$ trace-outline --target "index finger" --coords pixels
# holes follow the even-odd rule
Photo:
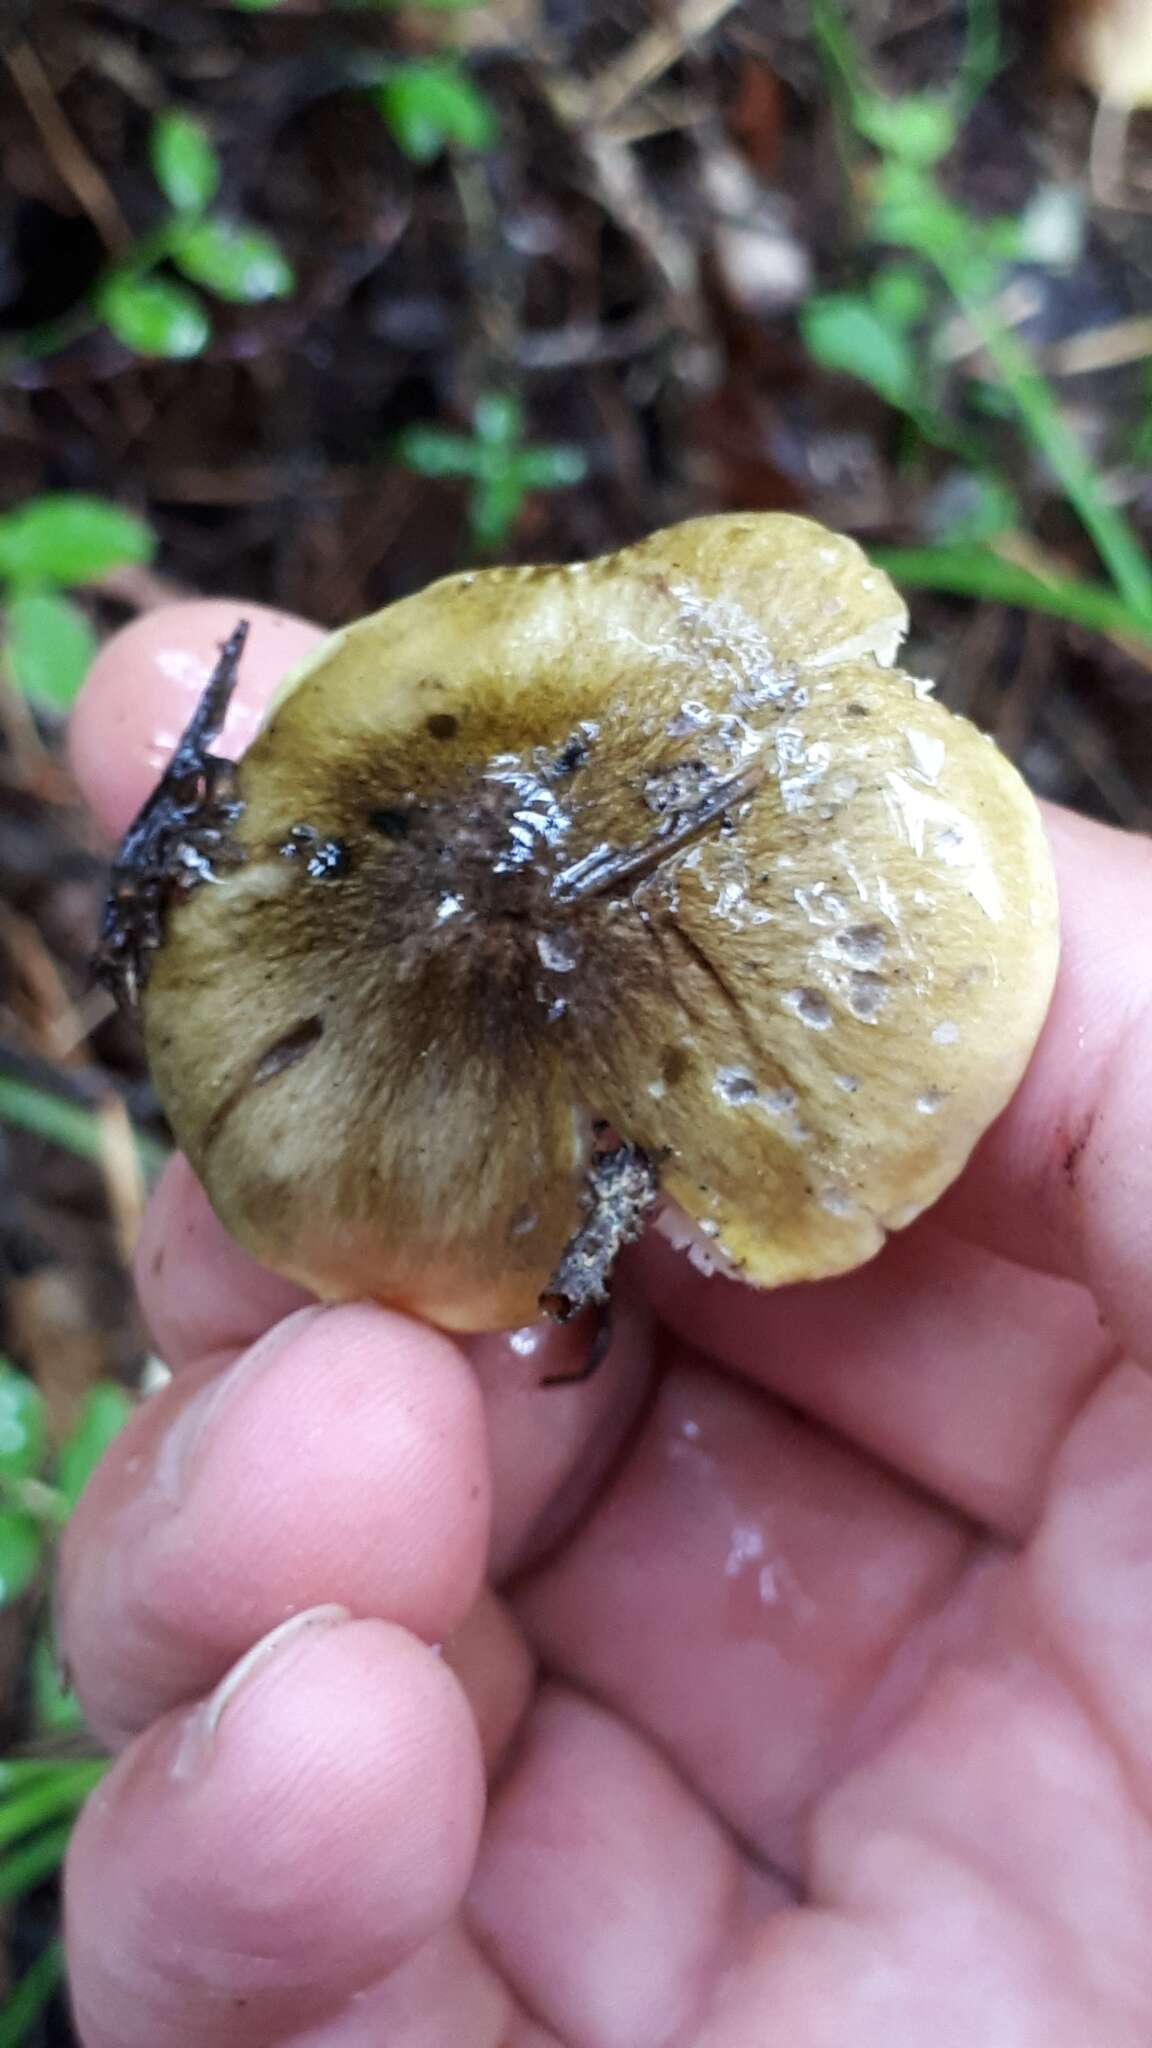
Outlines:
[[[248,601],[194,600],[145,614],[111,638],[99,652],[72,712],[69,751],[76,778],[87,801],[112,836],[122,834],[162,772],[200,698],[222,643],[242,617],[251,625],[243,659],[219,745],[220,754],[233,758],[251,742],[273,692],[288,671],[307,656],[323,637],[320,629],[292,615]]]
[[[1148,1352],[1149,1256],[1152,1251],[1152,1159],[1146,1076],[1152,1045],[1152,951],[1145,937],[1152,927],[1152,842],[1049,806],[1044,812],[1059,879],[1063,953],[1051,1009],[1023,1082],[1008,1109],[980,1143],[966,1172],[937,1210],[937,1219],[973,1242],[1037,1269],[1082,1281],[1094,1290],[1108,1318],[1137,1355]]]

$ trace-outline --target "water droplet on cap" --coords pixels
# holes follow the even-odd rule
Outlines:
[[[797,988],[786,992],[781,998],[782,1006],[793,1013],[801,1023],[814,1030],[827,1030],[833,1022],[832,1011],[827,1001],[819,991],[809,988]]]

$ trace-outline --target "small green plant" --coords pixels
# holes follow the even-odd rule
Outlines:
[[[23,337],[17,348],[24,356],[50,354],[101,323],[129,350],[144,358],[190,359],[201,353],[211,337],[212,321],[202,291],[229,303],[254,304],[290,295],[295,283],[292,268],[274,237],[214,207],[221,176],[220,160],[205,125],[183,111],[169,110],[153,121],[149,150],[152,172],[167,209],[165,217],[97,281],[75,311]]]
[[[102,499],[76,494],[53,494],[36,498],[0,518],[0,602],[3,612],[3,665],[8,678],[24,696],[43,708],[61,712],[70,706],[95,651],[95,638],[86,616],[64,593],[118,568],[148,562],[153,552],[153,537],[146,525],[129,513]]]
[[[814,28],[841,106],[847,151],[860,156],[864,236],[875,251],[892,251],[858,290],[816,295],[800,315],[808,352],[824,367],[859,378],[911,423],[921,439],[956,457],[970,475],[963,515],[931,547],[875,552],[884,565],[910,583],[1025,604],[1077,621],[1152,638],[1152,565],[1062,414],[1058,400],[1027,347],[1006,323],[997,304],[1009,264],[1058,260],[1073,252],[1079,223],[1070,195],[1049,188],[1018,218],[977,219],[949,197],[939,173],[974,97],[996,66],[995,21],[985,0],[972,8],[967,63],[951,93],[886,96],[864,83],[858,55],[833,0],[812,0]],[[1002,466],[1002,433],[989,437],[982,424],[1011,417],[1044,463],[1094,545],[1113,587],[1026,571],[995,554],[992,542],[1020,534],[1021,509]],[[944,396],[949,371],[939,344],[943,319],[960,311],[989,371],[968,383],[966,415],[958,420]]]
[[[493,147],[499,132],[494,108],[455,57],[441,58],[407,61],[386,68],[373,91],[376,103],[397,145],[413,162],[428,163],[450,147],[482,152]]]
[[[413,162],[430,163],[447,149],[483,151],[494,147],[499,131],[494,107],[455,55],[395,60],[372,58],[355,63],[355,79],[369,91],[396,144]],[[342,0],[340,11],[399,11],[409,4],[413,12],[462,13],[480,4],[482,0]],[[281,0],[232,0],[233,7],[246,12],[270,12],[279,6]]]
[[[52,1460],[46,1457],[46,1422],[42,1397],[32,1381],[0,1358],[0,1607],[10,1606],[49,1572],[56,1537],[71,1513],[95,1465],[131,1413],[131,1398],[117,1385],[100,1382],[91,1389],[74,1430]],[[0,1760],[0,1904],[11,1904],[58,1870],[79,1810],[108,1767],[106,1758],[70,1753],[66,1756],[24,1756]],[[31,1666],[32,1738],[34,1742],[75,1744],[84,1729],[77,1701],[57,1672],[45,1609],[34,1641]],[[0,2048],[17,2048],[61,1981],[63,1962],[59,1943],[51,1943],[14,1988],[0,2010]]]
[[[95,308],[122,344],[138,354],[183,358],[200,354],[211,334],[211,320],[199,292],[156,272],[163,263],[176,268],[186,280],[227,302],[251,304],[289,295],[295,282],[291,268],[273,237],[212,208],[220,183],[220,162],[206,127],[189,115],[173,110],[159,116],[151,128],[150,155],[154,178],[170,209],[169,217],[97,287]]]
[[[500,548],[514,527],[528,492],[569,487],[583,480],[587,464],[581,451],[568,445],[533,445],[525,440],[523,412],[518,400],[509,394],[490,392],[479,398],[473,411],[471,436],[428,425],[416,425],[402,432],[394,445],[395,458],[402,466],[424,477],[469,479],[469,528],[476,548],[485,554]]]

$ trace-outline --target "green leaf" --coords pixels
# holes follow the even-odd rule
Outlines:
[[[1047,580],[1000,557],[985,547],[962,544],[938,547],[869,549],[871,557],[900,586],[919,587],[1030,609],[1106,633],[1127,633],[1152,645],[1152,625],[1108,587],[1071,578]]]
[[[14,1792],[23,1790],[30,1784],[47,1778],[59,1767],[58,1760],[40,1757],[10,1757],[0,1759],[0,1799],[6,1798]]]
[[[0,1903],[7,1903],[23,1896],[53,1876],[62,1862],[70,1839],[74,1823],[71,1819],[62,1825],[49,1828],[0,1860]]]
[[[853,106],[853,118],[858,131],[884,153],[912,165],[927,167],[939,161],[953,146],[957,133],[956,113],[949,102],[935,95],[907,95],[896,98],[861,93]]]
[[[76,1813],[105,1774],[108,1766],[103,1759],[94,1758],[79,1762],[57,1763],[51,1773],[32,1783],[0,1804],[0,1848],[7,1848],[15,1842],[35,1833],[48,1822]]]
[[[941,249],[970,249],[976,237],[976,224],[943,196],[934,178],[917,165],[891,158],[878,166],[872,184],[872,228],[876,239],[908,248],[934,261]]]
[[[0,1474],[9,1479],[27,1476],[38,1471],[42,1460],[45,1432],[43,1400],[34,1382],[25,1374],[18,1371],[6,1360],[0,1359]]]
[[[887,327],[903,330],[911,328],[926,314],[931,301],[930,290],[923,273],[907,264],[892,263],[879,270],[870,281],[868,295],[873,308]]]
[[[254,304],[291,295],[295,282],[293,270],[274,237],[228,218],[211,217],[181,230],[170,246],[171,257],[184,275],[230,303]]]
[[[105,282],[97,297],[97,310],[117,339],[132,352],[144,357],[178,360],[187,360],[203,352],[212,331],[206,312],[196,296],[168,280],[117,272]]]
[[[894,405],[902,405],[914,395],[917,379],[915,356],[903,334],[883,321],[869,302],[850,293],[813,298],[801,311],[800,322],[804,341],[812,357],[825,368],[857,377]]]
[[[37,2020],[47,2007],[63,1980],[65,1965],[62,1941],[55,1939],[50,1942],[9,1991],[0,2010],[0,2048],[24,2048],[33,2036],[32,2030]]]
[[[570,487],[581,482],[587,473],[587,461],[582,451],[576,448],[562,445],[525,448],[517,457],[517,471],[522,484],[526,489],[547,490]]]
[[[109,501],[78,493],[59,493],[36,498],[0,519],[0,578],[12,582],[82,584],[114,568],[149,561],[155,544],[147,525]]]
[[[376,92],[377,103],[398,146],[415,162],[430,162],[450,143],[466,149],[485,150],[494,146],[498,133],[495,114],[488,99],[475,87],[459,65],[447,60],[410,62],[398,67]]]
[[[150,139],[150,159],[154,175],[161,190],[172,206],[180,213],[200,213],[212,202],[220,184],[220,162],[207,127],[188,114],[174,110],[160,114],[153,123]]]
[[[96,652],[97,640],[85,617],[71,601],[51,591],[23,590],[11,596],[5,609],[5,648],[7,664],[16,687],[29,700],[58,712],[70,708]]]
[[[523,503],[524,488],[516,468],[510,465],[500,470],[492,470],[477,485],[470,500],[469,519],[471,532],[478,549],[489,554],[501,546],[516,523]]]
[[[124,1389],[112,1382],[99,1382],[89,1390],[79,1421],[59,1452],[54,1469],[54,1481],[70,1509],[74,1508],[90,1476],[106,1450],[131,1415],[135,1404]]]
[[[44,1547],[43,1530],[32,1517],[9,1511],[0,1511],[0,1608],[10,1605],[26,1590],[36,1575]]]
[[[478,440],[495,447],[510,448],[520,439],[523,429],[523,410],[518,400],[512,394],[495,391],[481,394],[473,408],[473,424]]]
[[[474,444],[461,435],[434,427],[414,426],[403,430],[398,434],[393,445],[394,457],[400,465],[426,477],[456,477],[474,474],[477,466]]]

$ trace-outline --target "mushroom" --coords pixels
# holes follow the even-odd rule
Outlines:
[[[1091,134],[1089,168],[1093,195],[1104,203],[1123,203],[1124,153],[1132,114],[1152,104],[1152,16],[1146,0],[1061,0],[1055,11],[1057,55],[1064,67],[1096,96],[1098,104]]]
[[[503,1329],[604,1298],[615,1253],[658,1203],[669,1204],[700,1255],[760,1287],[835,1275],[860,1264],[943,1192],[1017,1085],[1049,1003],[1058,949],[1054,880],[1036,803],[994,744],[892,664],[907,618],[897,592],[854,543],[798,516],[744,514],[696,519],[594,562],[459,573],[336,634],[282,688],[259,735],[238,765],[211,755],[243,648],[238,628],[161,786],[127,836],[114,877],[101,954],[105,976],[140,1010],[152,1073],[173,1127],[225,1225],[261,1261],[329,1299],[375,1296],[456,1330]]]

